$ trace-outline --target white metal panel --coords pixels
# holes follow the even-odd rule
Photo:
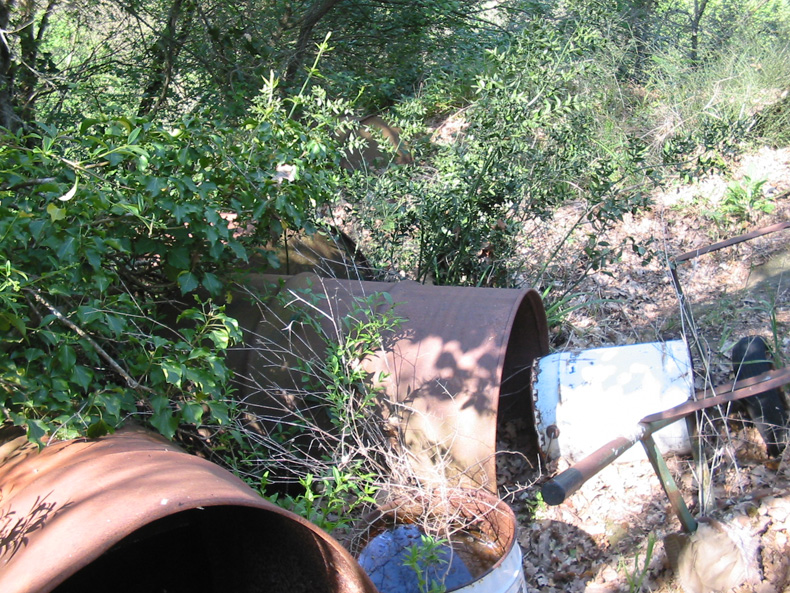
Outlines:
[[[578,461],[615,437],[632,435],[640,419],[649,414],[658,412],[689,400],[693,394],[693,372],[688,348],[684,341],[676,340],[555,353],[535,361],[533,390],[537,430],[542,451],[551,459],[563,457],[571,461]],[[655,433],[653,437],[663,453],[686,453],[691,449],[685,422],[681,420]],[[637,445],[619,458],[620,462],[646,457],[642,447]]]

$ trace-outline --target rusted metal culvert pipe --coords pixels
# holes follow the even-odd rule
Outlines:
[[[415,474],[429,484],[445,480],[454,486],[483,487],[496,492],[496,439],[498,418],[523,419],[523,433],[535,439],[530,374],[532,362],[549,351],[546,314],[538,292],[531,290],[428,286],[409,281],[389,283],[319,278],[311,273],[294,276],[252,276],[244,281],[247,289],[262,296],[259,300],[246,293],[236,296],[225,311],[240,321],[245,335],[243,345],[230,353],[229,360],[239,380],[239,395],[253,415],[269,418],[288,415],[288,410],[299,406],[300,378],[297,370],[301,361],[322,356],[324,344],[308,325],[293,323],[294,311],[282,303],[308,293],[320,297],[313,301],[304,296],[304,310],[320,310],[323,333],[332,336],[359,299],[372,297],[382,311],[394,303],[394,313],[404,320],[398,331],[388,337],[385,350],[367,359],[364,367],[373,375],[383,371],[386,375],[383,386],[387,398],[402,405],[397,427],[412,457]],[[390,298],[375,298],[385,292]]]
[[[93,592],[144,592],[193,593],[273,591],[284,592],[375,593],[375,587],[347,551],[329,535],[307,521],[260,498],[252,489],[221,467],[186,453],[171,443],[142,429],[129,428],[96,440],[81,439],[56,443],[39,452],[31,446],[0,447],[0,587],[2,593]]]

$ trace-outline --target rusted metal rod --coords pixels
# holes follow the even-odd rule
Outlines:
[[[717,386],[709,390],[700,390],[695,393],[693,400],[678,405],[663,411],[646,416],[639,421],[649,424],[668,420],[672,422],[685,417],[694,412],[715,406],[746,398],[769,390],[790,383],[790,367],[783,368],[770,371],[754,377],[738,381],[730,386]]]
[[[684,253],[674,259],[674,263],[678,263],[692,259],[704,254],[715,251],[749,240],[768,234],[782,230],[790,227],[790,221],[779,223],[758,229],[745,234],[741,235],[701,248]]]

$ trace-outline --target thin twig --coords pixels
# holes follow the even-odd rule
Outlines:
[[[25,291],[31,294],[38,302],[44,306],[62,323],[68,327],[89,343],[95,350],[110,366],[113,370],[124,378],[128,386],[137,391],[143,391],[149,393],[155,393],[154,390],[141,384],[129,375],[96,341],[81,328],[65,316],[53,305],[46,300],[37,290],[30,288],[26,288]]]
[[[50,183],[56,181],[56,177],[47,177],[43,178],[32,179],[17,183],[6,187],[0,186],[0,188],[9,191],[14,191],[28,187],[42,185],[46,183]]]

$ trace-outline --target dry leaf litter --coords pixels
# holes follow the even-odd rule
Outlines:
[[[681,319],[678,300],[668,273],[668,258],[774,223],[790,220],[790,150],[763,149],[740,159],[731,178],[713,175],[692,185],[656,193],[652,210],[627,219],[605,238],[614,246],[632,237],[638,241],[652,240],[655,258],[643,265],[642,257],[628,251],[607,272],[591,274],[574,292],[579,295],[571,304],[583,304],[551,336],[555,350],[578,349],[685,338],[700,344],[692,348],[697,388],[731,382],[729,354],[733,344],[743,335],[760,334],[774,345],[776,334],[782,359],[790,362],[790,311],[785,270],[790,270],[790,230],[776,233],[688,261],[680,269],[680,283],[694,313],[693,326]],[[698,593],[694,590],[729,585],[726,580],[708,585],[677,577],[677,538],[689,545],[648,461],[614,464],[604,469],[560,506],[546,506],[536,498],[542,482],[568,466],[561,461],[541,468],[537,461],[506,452],[499,455],[500,492],[517,512],[528,592],[607,593],[637,591]],[[723,418],[712,410],[702,428],[711,458],[711,508],[704,514],[716,523],[706,523],[704,529],[727,529],[729,544],[741,546],[745,565],[732,567],[746,582],[733,591],[767,593],[790,591],[790,452],[779,459],[768,459],[758,432],[736,414]],[[747,180],[765,179],[759,198],[776,206],[770,214],[753,211],[745,224],[716,225],[710,217],[731,184]],[[551,224],[525,230],[522,255],[526,261],[543,261],[580,214],[572,205],[565,208]],[[699,518],[699,487],[692,459],[673,457],[666,461],[692,513]],[[558,287],[578,276],[579,258],[568,252],[563,261],[554,261],[551,276]],[[509,434],[524,427],[505,426],[499,433],[501,451],[508,450]],[[600,418],[590,419],[605,426],[606,410],[602,409]],[[711,559],[699,563],[717,571]],[[602,435],[602,443],[618,434]],[[762,273],[773,280],[760,282]]]

